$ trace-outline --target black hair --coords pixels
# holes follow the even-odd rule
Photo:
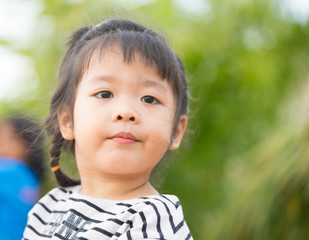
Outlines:
[[[6,118],[5,122],[6,122],[12,126],[17,137],[19,137],[26,145],[27,150],[26,151],[26,161],[29,166],[37,177],[40,179],[42,178],[44,171],[44,164],[45,160],[44,149],[44,138],[42,134],[42,130],[40,126],[36,121],[25,116],[18,115],[14,115]]]
[[[62,109],[68,109],[73,120],[73,111],[76,89],[84,73],[87,69],[93,52],[99,50],[102,55],[106,49],[116,45],[122,50],[124,62],[130,63],[135,60],[134,54],[138,52],[146,66],[154,67],[162,78],[170,83],[176,97],[176,110],[174,120],[174,124],[173,135],[174,135],[181,115],[186,115],[188,110],[188,104],[187,81],[183,65],[180,59],[173,51],[159,34],[139,24],[129,20],[123,19],[109,19],[97,25],[84,27],[79,29],[73,33],[68,43],[68,49],[62,60],[59,70],[59,81],[51,101],[50,113],[46,120],[46,127],[47,133],[51,136],[52,144],[50,151],[51,156],[50,167],[56,167],[55,175],[58,182],[61,186],[70,186],[79,184],[80,180],[74,180],[66,176],[58,166],[61,152],[62,149],[74,153],[74,140],[65,140],[62,136],[59,128],[57,114]]]

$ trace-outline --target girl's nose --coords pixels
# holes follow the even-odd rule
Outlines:
[[[136,113],[129,111],[122,111],[124,112],[119,112],[114,114],[112,118],[112,119],[114,122],[121,121],[125,121],[134,123],[138,123],[139,122],[139,118]]]

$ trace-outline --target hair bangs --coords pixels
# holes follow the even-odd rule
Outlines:
[[[99,49],[100,60],[104,55],[106,50],[115,47],[119,47],[122,52],[124,62],[129,63],[136,60],[136,54],[139,54],[139,56],[143,62],[147,67],[154,67],[161,78],[165,79],[169,82],[172,78],[170,77],[174,75],[173,68],[178,65],[177,58],[174,53],[164,41],[164,40],[157,36],[154,36],[150,33],[146,31],[142,32],[138,32],[117,30],[118,31],[105,33],[103,36],[99,36],[87,41],[78,52],[78,56],[79,62],[77,59],[75,70],[79,69],[80,73],[79,81],[80,80],[85,71],[89,68],[89,65],[94,52]]]

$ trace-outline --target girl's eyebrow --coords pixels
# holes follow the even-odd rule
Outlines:
[[[93,77],[91,77],[88,81],[88,83],[93,84],[100,82],[110,82],[115,81],[115,78],[111,75],[97,75]]]
[[[158,89],[162,91],[168,91],[168,90],[164,84],[162,84],[164,80],[157,80],[149,78],[146,78],[142,80],[142,85],[146,87],[153,87]]]

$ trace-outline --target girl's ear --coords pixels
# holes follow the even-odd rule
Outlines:
[[[74,137],[73,126],[73,122],[71,118],[71,116],[67,108],[61,108],[57,113],[58,122],[60,130],[61,133],[63,138],[67,140],[72,140],[76,137]]]
[[[175,136],[169,148],[169,150],[175,150],[179,147],[181,142],[187,126],[187,122],[188,120],[186,115],[181,115],[177,128]]]

